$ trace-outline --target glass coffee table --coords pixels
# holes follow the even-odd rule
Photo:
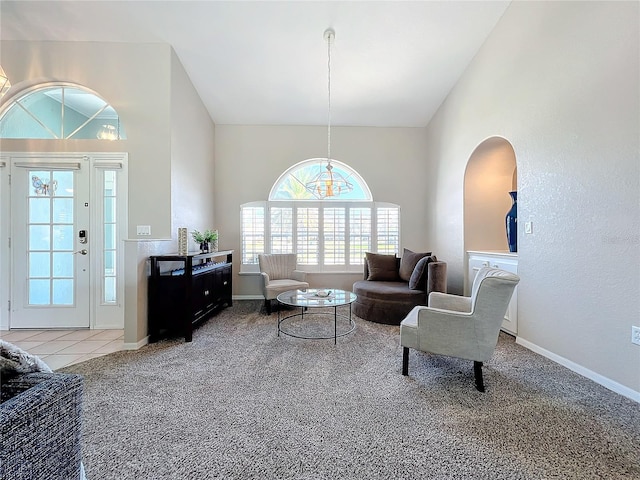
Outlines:
[[[354,293],[338,289],[307,289],[303,290],[293,290],[282,293],[277,296],[277,300],[282,304],[294,307],[300,307],[300,312],[284,316],[278,308],[278,336],[282,333],[289,336],[306,339],[334,339],[334,343],[337,343],[337,337],[348,335],[355,329],[355,322],[352,318],[351,311],[351,304],[358,298]],[[311,328],[305,328],[305,320],[310,318],[316,319],[320,317],[327,318],[333,317],[333,335],[328,334],[327,329],[319,328],[315,331]],[[338,311],[338,307],[348,306],[348,315]]]

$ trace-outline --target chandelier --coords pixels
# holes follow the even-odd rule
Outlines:
[[[108,124],[104,124],[98,131],[97,135],[96,135],[98,139],[103,140],[109,140],[111,141],[119,139],[119,133],[115,126]]]
[[[11,85],[7,76],[1,66],[0,67],[0,98],[2,98],[7,92],[11,86]]]
[[[353,191],[353,185],[349,182],[338,172],[333,172],[331,153],[331,45],[335,37],[335,31],[330,28],[324,31],[324,38],[327,42],[328,60],[328,103],[327,152],[326,165],[323,170],[321,160],[321,171],[309,182],[305,184],[306,190],[317,198],[321,199],[338,196]]]

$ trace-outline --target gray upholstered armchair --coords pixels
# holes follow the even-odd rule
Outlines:
[[[400,343],[403,348],[402,374],[408,375],[409,348],[431,353],[473,360],[476,388],[480,391],[484,391],[484,384],[482,374],[482,364],[490,359],[497,343],[499,331],[514,290],[519,281],[518,276],[500,269],[484,267],[476,275],[472,288],[471,297],[463,297],[436,292],[430,293],[428,306],[415,306],[400,324]]]
[[[297,269],[297,254],[258,254],[260,272],[263,280],[263,294],[265,298],[265,305],[268,313],[271,314],[271,300],[276,298],[278,294],[291,290],[302,289],[306,289],[310,287],[306,280],[306,273]]]

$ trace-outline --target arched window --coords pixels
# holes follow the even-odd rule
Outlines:
[[[324,166],[319,159],[309,159],[294,165],[283,173],[274,184],[267,201],[250,202],[241,206],[241,272],[258,272],[257,257],[259,253],[297,253],[299,267],[312,272],[361,272],[366,252],[397,254],[400,244],[400,209],[398,205],[373,201],[372,195],[363,178],[346,164],[332,160],[333,170],[338,172],[354,186],[353,190],[347,194],[317,199],[305,186]]]
[[[319,198],[306,188],[307,183],[317,176],[320,172],[326,169],[326,159],[309,159],[301,162],[293,166],[283,173],[274,184],[269,195],[269,200],[316,200]],[[332,159],[331,163],[335,174],[340,175],[353,185],[353,191],[324,199],[334,201],[359,200],[372,201],[372,196],[370,190],[363,179],[353,170],[348,165]]]
[[[45,139],[90,139],[113,140],[126,138],[119,116],[113,107],[95,93],[82,86],[58,83],[48,83],[31,88],[10,102],[0,114],[0,138]]]

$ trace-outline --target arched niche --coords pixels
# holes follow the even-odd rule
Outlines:
[[[468,160],[464,180],[464,240],[465,250],[496,251],[508,251],[508,245],[505,226],[505,217],[512,204],[509,191],[517,191],[517,169],[515,153],[511,143],[504,138],[495,136],[486,139],[477,146]]]

